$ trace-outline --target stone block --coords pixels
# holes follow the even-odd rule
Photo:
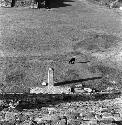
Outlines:
[[[49,113],[50,114],[54,114],[56,111],[56,109],[52,107],[53,108],[47,108]]]
[[[113,123],[111,122],[115,120],[112,118],[104,118],[101,120],[99,121],[105,124],[108,124]]]
[[[110,113],[105,112],[103,113],[102,114],[102,118],[112,118],[114,116]]]
[[[5,115],[5,121],[10,121],[8,122],[13,121],[15,120],[15,114],[16,113],[12,112],[7,111]]]
[[[122,11],[122,7],[121,7],[118,9]]]
[[[58,121],[55,125],[67,125],[67,121],[64,119],[62,119]]]
[[[116,117],[120,117],[120,114],[118,113],[114,113],[113,116]]]
[[[95,115],[91,113],[90,113],[86,115],[85,118],[87,120],[94,120],[95,119]]]
[[[91,125],[97,125],[97,123],[98,125],[97,120],[90,120],[89,123]]]
[[[0,121],[4,121],[4,118],[1,114],[0,117]]]

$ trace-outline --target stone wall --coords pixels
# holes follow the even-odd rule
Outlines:
[[[30,6],[33,0],[17,0],[16,5],[17,6]]]
[[[30,6],[33,0],[16,0],[16,2],[15,7],[22,6]],[[10,5],[12,1],[13,0],[0,0],[0,4],[4,6]]]

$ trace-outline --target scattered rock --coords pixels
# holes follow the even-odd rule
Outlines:
[[[122,7],[118,8],[121,10],[122,10]]]
[[[5,121],[10,121],[8,122],[13,121],[15,120],[15,114],[16,113],[12,112],[7,111],[5,115]]]
[[[40,83],[44,86],[47,86],[48,83],[44,82]]]
[[[115,121],[122,121],[122,118],[121,118],[119,113],[115,113],[117,114],[113,114],[113,117]]]
[[[42,118],[37,117],[33,120],[35,121],[39,124],[42,123]]]
[[[54,114],[55,111],[56,113],[56,109],[52,107],[53,108],[47,108],[49,113],[50,114]]]
[[[117,100],[113,100],[95,101],[97,102],[92,101],[88,101],[84,102],[80,101],[81,102],[62,103],[59,105],[55,107],[43,107],[39,110],[26,110],[20,113],[15,110],[11,111],[7,110],[3,111],[0,112],[0,121],[14,122],[17,121],[23,124],[24,125],[32,125],[32,121],[36,122],[33,124],[35,125],[36,123],[39,124],[45,124],[50,125],[48,124],[61,125],[67,125],[65,124],[72,125],[98,125],[98,123],[101,125],[111,125],[113,121],[121,121],[121,116],[120,112],[121,107],[119,107],[120,105],[120,101],[118,101],[122,99],[115,99]],[[113,104],[116,104],[116,107],[113,105],[113,108],[112,105]],[[119,104],[119,106],[117,106],[118,102]],[[113,101],[114,103],[111,102]]]
[[[113,118],[113,115],[110,113],[105,112],[102,114],[102,118]]]
[[[100,120],[102,122],[108,125],[108,124],[113,123],[111,122],[115,120],[112,118],[102,118],[104,119]]]

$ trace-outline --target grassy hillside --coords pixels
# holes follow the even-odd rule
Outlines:
[[[42,81],[47,79],[47,71],[49,67],[54,68],[54,80],[57,82],[77,80],[80,80],[79,82],[86,84],[88,86],[90,83],[93,87],[95,83],[101,86],[102,82],[104,83],[107,74],[110,74],[110,78],[119,79],[116,83],[120,83],[121,79],[121,74],[120,78],[116,77],[116,73],[114,72],[112,78],[111,76],[111,71],[107,73],[102,72],[98,65],[105,65],[100,63],[96,58],[92,58],[91,53],[98,52],[104,52],[108,51],[111,47],[116,47],[121,40],[120,35],[121,30],[119,18],[117,14],[106,10],[97,9],[93,6],[89,5],[88,3],[75,0],[76,1],[67,1],[63,2],[63,6],[56,7],[51,11],[47,11],[44,9],[37,10],[39,9],[19,8],[0,8],[0,13],[1,21],[0,25],[1,29],[1,40],[0,38],[1,46],[1,69],[0,82],[1,88],[4,84],[4,86],[10,86],[13,84],[24,85],[29,87],[34,86],[38,86]],[[77,62],[82,62],[90,60],[90,63],[77,63],[73,65],[69,65],[68,61],[75,55]],[[81,80],[99,76],[103,76],[103,80],[98,79],[82,81]],[[102,69],[107,69],[108,66],[103,66]]]
[[[110,7],[110,4],[116,0],[86,0],[92,3],[97,4],[101,6],[103,6]],[[119,1],[114,4],[113,8],[118,8],[122,5],[122,1],[121,0],[117,0]]]

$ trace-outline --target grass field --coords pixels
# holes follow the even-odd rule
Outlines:
[[[0,8],[0,21],[1,19],[0,28],[1,36],[0,40],[1,44],[1,80],[0,78],[1,86],[3,85],[20,84],[24,84],[28,86],[40,85],[43,80],[47,78],[47,70],[49,66],[53,67],[55,70],[55,81],[59,82],[60,81],[89,78],[102,75],[101,71],[97,68],[93,71],[89,70],[95,65],[101,65],[101,63],[94,56],[92,59],[92,53],[108,52],[109,49],[117,47],[121,40],[121,18],[119,14],[115,11],[111,10],[92,4],[87,3],[85,0],[78,1],[78,0],[69,1],[67,0],[62,3],[63,6],[55,7],[50,11],[45,10],[44,8],[39,9],[21,8],[23,7],[13,8]],[[87,64],[77,63],[74,65],[69,65],[68,60],[74,56],[77,58],[77,61],[83,61],[90,60],[91,62]],[[106,65],[102,67],[104,68],[109,67]],[[108,71],[108,74],[111,74],[111,71]],[[106,63],[102,61],[102,65]]]

